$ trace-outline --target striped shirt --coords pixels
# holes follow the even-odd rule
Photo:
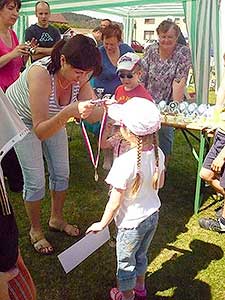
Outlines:
[[[45,57],[37,61],[32,64],[27,68],[24,71],[16,81],[7,89],[6,94],[9,100],[13,105],[18,114],[23,121],[27,124],[32,124],[32,118],[29,97],[29,92],[28,83],[27,79],[29,70],[34,66],[38,65],[46,69],[50,62],[50,57]],[[56,92],[56,87],[54,74],[50,74],[51,78],[51,91],[49,99],[49,117],[53,116],[63,109],[65,106],[60,105],[57,101]],[[77,101],[77,97],[80,89],[79,84],[74,84],[72,87],[72,93],[71,98],[69,104]],[[41,85],[45,83],[40,83],[40,94],[41,92]]]
[[[36,298],[36,290],[34,284],[34,283],[28,270],[25,265],[21,256],[19,254],[16,266],[17,267],[19,272],[17,276],[8,282],[9,294],[11,300],[35,300]]]

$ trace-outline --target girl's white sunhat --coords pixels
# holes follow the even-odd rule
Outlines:
[[[147,99],[138,97],[134,97],[130,99],[124,104],[113,104],[109,106],[108,113],[109,117],[113,119],[118,122],[120,122],[126,126],[130,131],[136,135],[141,136],[151,134],[159,130],[161,125],[160,124],[160,113],[158,109],[154,103]]]

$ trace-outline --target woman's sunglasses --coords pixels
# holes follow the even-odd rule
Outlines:
[[[118,75],[118,76],[123,79],[126,78],[131,79],[135,76],[134,75],[133,73],[123,73],[119,72]]]

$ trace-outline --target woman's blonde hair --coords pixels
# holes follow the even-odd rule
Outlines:
[[[137,169],[136,176],[132,185],[131,189],[131,193],[132,197],[135,197],[139,191],[142,183],[141,166],[141,158],[142,148],[143,142],[147,140],[147,139],[152,140],[153,148],[154,146],[155,162],[155,171],[153,175],[151,184],[152,184],[154,189],[158,189],[159,175],[159,162],[158,143],[158,139],[156,131],[154,134],[143,136],[136,136],[137,142]]]

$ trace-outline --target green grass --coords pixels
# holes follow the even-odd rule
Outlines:
[[[189,147],[178,129],[175,136],[174,152],[169,167],[165,187],[160,191],[160,195],[162,204],[159,225],[149,252],[149,263],[146,283],[149,293],[149,299],[198,300],[225,300],[225,261],[224,257],[225,245],[225,235],[207,231],[198,227],[198,218],[204,216],[214,216],[214,209],[222,204],[219,202],[215,202],[208,191],[204,196],[204,202],[198,216],[193,214],[193,205],[197,164],[192,156]],[[48,238],[57,250],[53,256],[40,256],[31,247],[28,236],[29,226],[25,212],[21,195],[10,193],[10,197],[15,210],[20,233],[20,246],[23,257],[34,279],[38,293],[38,300],[108,300],[108,290],[115,285],[115,273],[116,267],[115,250],[107,243],[66,276],[57,258],[58,254],[78,240],[59,233],[49,232],[47,226],[50,207],[49,193],[43,203],[42,224]],[[72,140],[70,144],[70,153],[71,169],[70,186],[64,211],[67,219],[78,224],[83,232],[94,221],[99,219],[106,203],[108,188],[104,181],[106,173],[99,168],[100,177],[98,182],[94,182],[94,172],[81,136],[79,128],[75,127],[72,132]],[[114,224],[109,227],[114,233]]]

